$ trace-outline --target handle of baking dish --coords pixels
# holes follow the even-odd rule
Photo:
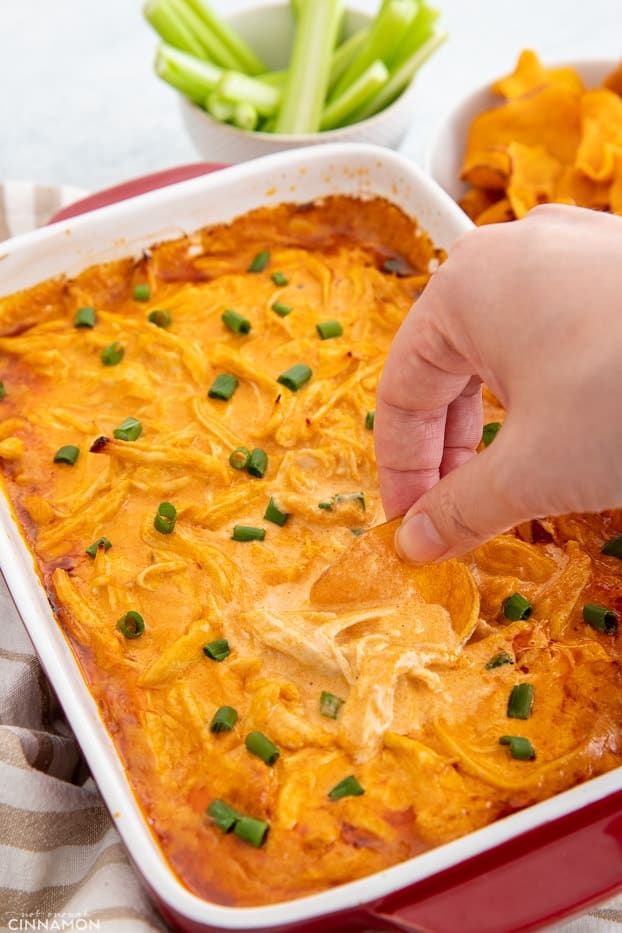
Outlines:
[[[574,912],[582,911],[622,890],[622,790],[552,822],[547,823],[419,883],[400,890],[373,904],[369,915],[370,929],[400,931],[407,933],[493,933],[527,930],[555,921]]]

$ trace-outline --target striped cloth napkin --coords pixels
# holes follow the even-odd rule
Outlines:
[[[84,762],[76,742],[40,666],[33,647],[4,582],[0,576],[0,930],[94,929],[108,933],[143,933],[168,930],[147,899],[131,867],[118,834]],[[87,194],[78,188],[12,183],[0,184],[0,240],[43,224],[61,207]],[[572,921],[548,928],[556,933],[622,933],[622,896]]]

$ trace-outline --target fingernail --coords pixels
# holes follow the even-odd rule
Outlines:
[[[400,558],[415,563],[423,563],[435,561],[442,557],[448,550],[448,545],[442,538],[428,515],[422,511],[409,517],[407,515],[396,533],[395,546]]]

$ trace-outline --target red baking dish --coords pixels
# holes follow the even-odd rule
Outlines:
[[[0,563],[13,597],[137,870],[165,918],[176,929],[209,933],[232,931],[379,933],[391,931],[429,931],[433,933],[500,933],[535,929],[590,906],[622,889],[622,768],[604,775],[387,870],[314,896],[257,908],[230,908],[202,900],[184,888],[165,862],[132,795],[123,767],[32,566],[32,560],[4,499],[0,503]],[[435,183],[399,154],[371,146],[342,144],[278,154],[213,173],[214,166],[199,164],[139,180],[66,208],[53,225],[2,244],[2,293],[8,294],[60,273],[72,275],[89,265],[139,253],[149,245],[213,223],[226,221],[258,206],[289,201],[303,203],[326,194],[385,197],[416,218],[437,245],[447,249],[471,224],[459,208]]]

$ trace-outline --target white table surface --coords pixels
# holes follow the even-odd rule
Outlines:
[[[181,125],[175,92],[153,76],[152,63],[157,38],[142,18],[139,0],[0,0],[0,181],[17,180],[77,186],[92,191],[153,171],[200,160]],[[412,112],[411,130],[401,148],[404,153],[420,162],[434,127],[455,100],[474,87],[509,71],[522,48],[531,47],[547,62],[575,58],[622,57],[622,0],[437,0],[450,39],[423,68],[417,79],[421,91]],[[578,918],[562,926],[570,933],[614,928],[606,919]],[[226,13],[245,7],[245,0],[213,0],[214,6]],[[380,0],[354,0],[359,7],[374,12]]]
[[[76,185],[92,191],[144,173],[199,160],[180,123],[175,92],[153,75],[152,64],[157,39],[142,17],[140,0],[0,0],[0,180],[19,180]],[[419,73],[420,94],[412,114],[412,126],[401,150],[419,161],[438,118],[467,90],[509,71],[522,47],[531,47],[549,62],[574,57],[622,57],[622,0],[436,0],[450,38]],[[226,13],[245,7],[245,0],[213,0],[214,6]],[[357,7],[374,11],[380,0],[355,0]]]

